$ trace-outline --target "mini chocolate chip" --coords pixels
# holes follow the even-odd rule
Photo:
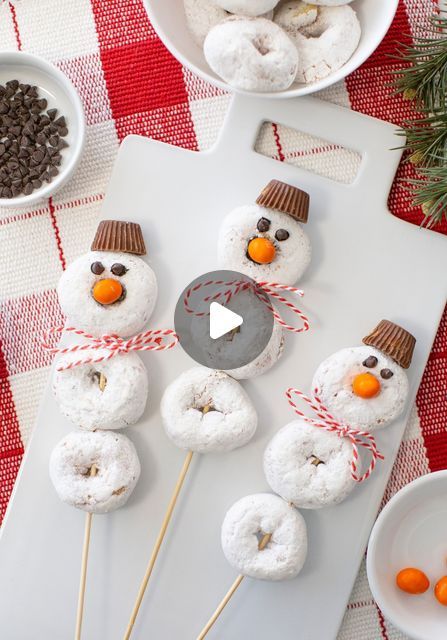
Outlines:
[[[49,139],[49,144],[54,147],[57,147],[58,143],[58,137],[54,135],[52,135]]]
[[[54,177],[58,175],[59,174],[59,170],[54,166],[50,166],[48,169],[48,172],[50,176]]]
[[[12,89],[13,89],[14,93],[19,87],[19,81],[15,79],[7,82],[6,83],[6,87]]]
[[[45,110],[48,104],[47,100],[44,98],[42,98],[36,101],[36,106],[38,106],[40,110],[41,111]]]
[[[58,143],[58,147],[56,147],[60,150],[69,146],[67,142],[64,139],[60,138]]]
[[[24,93],[22,94],[27,94],[31,87],[29,84],[21,84],[23,83],[19,84],[19,89]]]
[[[10,188],[9,187],[5,187],[3,190],[3,197],[10,198],[12,197],[12,192]]]
[[[37,86],[31,86],[27,93],[27,95],[33,98],[37,98],[38,96],[38,90]]]
[[[50,109],[47,111],[47,115],[50,120],[54,120],[57,114],[57,109]]]
[[[59,128],[58,132],[60,136],[64,137],[68,135],[68,128],[66,127],[63,127]]]
[[[262,232],[266,232],[268,231],[270,227],[271,221],[264,217],[263,217],[258,220],[257,227],[258,231]]]
[[[98,275],[102,274],[103,273],[105,268],[101,262],[97,261],[91,264],[91,270],[93,274]]]
[[[380,374],[383,379],[389,379],[395,374],[390,369],[386,368],[380,371]]]
[[[35,189],[40,188],[42,186],[42,182],[40,180],[36,179],[34,179],[33,181],[32,179],[32,184]]]
[[[369,368],[373,368],[378,364],[378,360],[377,357],[373,356],[370,356],[364,360],[362,364],[366,367]]]
[[[5,144],[1,143],[0,144],[0,156],[7,151],[6,150]]]
[[[64,116],[61,116],[55,120],[54,121],[54,125],[58,126],[59,127],[66,127],[66,121]]]
[[[33,184],[29,182],[25,185],[24,192],[25,195],[29,195],[33,192],[34,188]]]
[[[45,145],[47,140],[47,139],[46,135],[42,132],[41,132],[37,135],[36,139],[37,143],[41,145]]]
[[[114,275],[119,276],[123,276],[127,271],[127,269],[123,264],[119,263],[114,263],[111,267],[111,271]]]
[[[4,114],[8,113],[9,109],[8,103],[2,102],[0,104],[0,114]]]
[[[284,241],[288,239],[290,234],[289,233],[287,230],[283,229],[278,229],[275,234],[275,238],[279,241]]]

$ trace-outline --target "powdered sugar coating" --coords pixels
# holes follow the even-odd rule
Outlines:
[[[263,92],[285,90],[293,83],[297,72],[298,64],[298,54],[296,48],[284,31],[271,21],[261,18],[244,18],[235,16],[228,19],[212,28],[209,32],[204,43],[204,53],[207,61],[213,71],[232,86],[242,90]]]
[[[273,490],[287,501],[292,502],[296,507],[314,509],[337,504],[343,501],[354,488],[356,484],[351,475],[352,447],[348,439],[343,438],[307,423],[302,419],[298,419],[281,428],[267,446],[264,455],[264,472],[268,483]]]
[[[218,261],[221,268],[238,271],[257,281],[265,281],[276,282],[289,285],[294,285],[304,273],[311,260],[311,246],[310,241],[301,224],[294,220],[290,215],[254,204],[239,207],[230,212],[224,219],[219,230],[218,243]],[[252,261],[247,255],[248,242],[254,237],[267,237],[275,246],[276,252],[273,262],[266,264],[258,264]],[[270,221],[270,229],[266,232],[258,231],[257,224],[261,217]],[[282,241],[276,241],[275,234],[280,229],[284,229],[289,233],[289,237]]]
[[[345,348],[335,353],[322,362],[315,373],[312,384],[312,388],[318,388],[321,400],[336,419],[352,427],[370,431],[384,427],[398,417],[402,412],[408,399],[409,387],[407,375],[403,369],[384,353],[372,347],[364,345],[359,347]],[[381,386],[380,393],[372,398],[364,399],[354,394],[352,387],[353,381],[356,375],[367,372],[376,376]],[[367,368],[362,363],[370,356],[375,356],[378,364],[373,368]],[[379,373],[385,369],[389,369],[394,375],[388,379],[383,379]]]
[[[303,567],[307,554],[307,533],[305,521],[299,512],[276,495],[264,493],[246,496],[235,503],[228,511],[223,522],[221,533],[221,539],[224,555],[232,567],[238,572],[246,576],[273,581],[293,578],[297,576]],[[266,533],[273,534],[264,550],[259,550],[259,538]]]
[[[318,8],[314,5],[307,4],[301,0],[292,0],[290,1],[281,3],[274,14],[274,22],[287,31],[291,35],[296,35],[298,30],[311,24],[317,19],[318,13]]]
[[[142,258],[126,253],[102,252],[92,251],[79,257],[67,267],[60,279],[57,290],[60,304],[63,312],[67,317],[67,324],[98,336],[105,334],[116,334],[123,337],[133,335],[145,328],[152,313],[157,299],[157,284],[154,272]],[[110,305],[102,305],[95,301],[91,293],[93,287],[97,281],[106,278],[113,278],[121,283],[125,291],[125,298]],[[116,263],[122,264],[127,270],[123,276],[115,276],[110,269]],[[101,262],[105,270],[99,275],[92,274],[91,265],[95,262]]]
[[[212,28],[224,20],[229,17],[229,13],[209,0],[184,0],[184,7],[188,28],[196,44],[202,47],[207,35]]]
[[[166,388],[161,401],[161,415],[166,433],[175,445],[183,449],[202,453],[209,452],[226,452],[242,446],[249,442],[257,429],[257,413],[248,396],[240,384],[225,373],[203,367],[196,367],[184,372]],[[202,412],[205,407],[211,410]]]
[[[124,435],[107,431],[88,432],[74,431],[67,434],[56,446],[51,454],[49,468],[51,480],[60,499],[70,505],[85,511],[98,514],[107,512],[117,509],[126,503],[138,480],[140,473],[140,463],[133,443]],[[94,464],[98,470],[95,476],[90,476],[90,469]]]
[[[272,10],[278,4],[279,0],[211,0],[213,4],[233,14],[236,14],[253,17],[262,15]]]
[[[323,79],[340,68],[349,60],[359,44],[361,33],[361,27],[355,11],[350,6],[321,6],[318,10],[318,17],[313,23],[298,31],[292,27],[287,29],[288,34],[296,45],[299,56],[299,63],[295,81],[303,83],[311,83]]]
[[[86,430],[107,429],[121,429],[138,421],[145,408],[148,392],[148,379],[146,369],[140,357],[135,352],[116,356],[109,360],[94,364],[85,364],[61,371],[55,370],[53,378],[53,390],[63,415],[79,427]],[[79,359],[80,353],[69,353],[60,357],[57,362],[57,366],[64,366]],[[95,358],[110,355],[108,351],[102,350],[87,350],[82,352],[82,357]],[[99,373],[104,375],[107,382],[102,392],[99,385]]]

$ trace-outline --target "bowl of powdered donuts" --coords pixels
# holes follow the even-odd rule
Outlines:
[[[399,0],[305,0],[146,0],[149,17],[159,36],[170,51],[180,62],[202,78],[225,90],[267,97],[294,97],[316,92],[337,82],[353,72],[373,53],[384,37],[396,13]]]

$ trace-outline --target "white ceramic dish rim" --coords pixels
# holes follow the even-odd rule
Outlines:
[[[369,583],[373,596],[379,607],[385,616],[394,626],[407,635],[413,640],[427,640],[427,636],[421,636],[415,633],[414,629],[403,620],[395,615],[395,611],[388,607],[387,601],[382,596],[382,592],[379,579],[376,572],[375,560],[380,541],[380,535],[385,525],[388,521],[396,505],[400,503],[407,498],[407,496],[422,486],[428,484],[436,484],[447,480],[447,469],[424,475],[405,486],[392,497],[382,510],[373,527],[368,544],[367,559],[367,574]]]
[[[160,39],[173,56],[202,79],[227,92],[234,92],[254,97],[279,99],[290,98],[313,94],[329,87],[348,76],[362,65],[374,52],[383,40],[393,21],[397,11],[399,0],[389,0],[390,6],[390,12],[388,20],[384,21],[381,29],[377,33],[377,38],[370,46],[365,48],[363,54],[358,57],[353,55],[348,62],[337,71],[322,80],[312,84],[275,92],[250,92],[237,89],[212,74],[203,71],[182,54],[168,37],[162,28],[151,7],[152,0],[145,0],[144,2],[151,23]]]
[[[65,184],[76,168],[81,158],[85,140],[85,118],[82,103],[76,90],[66,75],[56,67],[41,57],[25,52],[1,51],[0,56],[0,64],[25,65],[38,68],[52,76],[65,91],[74,108],[77,120],[78,134],[76,139],[71,146],[71,154],[67,158],[62,170],[54,180],[29,195],[24,195],[13,198],[0,198],[0,207],[9,208],[25,206],[35,203],[50,196],[64,184]],[[6,58],[5,64],[1,61]]]

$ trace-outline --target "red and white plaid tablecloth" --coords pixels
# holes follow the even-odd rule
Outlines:
[[[65,265],[87,249],[95,230],[105,190],[119,144],[128,133],[139,134],[195,150],[203,150],[215,140],[230,97],[199,80],[172,58],[158,39],[149,22],[141,0],[18,0],[0,2],[0,48],[21,49],[46,57],[69,76],[83,98],[87,122],[87,144],[82,163],[71,183],[53,198],[32,209],[0,210],[0,407],[2,427],[0,438],[0,519],[3,517],[47,378],[51,358],[38,346],[37,337],[43,329],[62,322],[54,288]],[[447,313],[439,330],[417,398],[417,402],[386,493],[386,499],[416,476],[447,467],[447,398]],[[407,42],[422,28],[434,4],[431,0],[401,0],[395,21],[381,46],[365,65],[341,83],[324,92],[323,98],[399,125],[411,115],[411,105],[387,87],[397,63],[390,55],[396,51],[396,41]],[[257,148],[281,161],[294,162],[321,172],[335,171],[335,178],[345,180],[353,169],[350,157],[329,145],[271,124],[264,128]],[[369,591],[363,565],[352,595],[339,637],[343,640],[400,640],[405,637],[390,626],[376,606]],[[396,182],[389,200],[391,212],[413,224],[421,223],[422,212],[410,208],[403,186]],[[415,170],[407,163],[400,168],[399,177],[408,176]],[[447,233],[446,222],[438,227],[440,233]],[[446,277],[434,272],[433,277]]]

